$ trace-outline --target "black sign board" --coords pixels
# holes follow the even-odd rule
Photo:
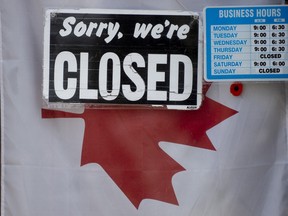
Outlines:
[[[199,41],[199,14],[189,12],[153,11],[85,10],[47,10],[46,15],[44,42],[44,65],[43,96],[48,105],[79,104],[90,105],[133,105],[160,106],[172,109],[195,109],[199,108],[201,101],[202,78],[200,68],[201,64],[198,45]]]

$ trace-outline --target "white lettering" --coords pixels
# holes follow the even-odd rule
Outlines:
[[[174,33],[174,31],[177,31],[179,27],[178,25],[171,24],[171,25],[167,34],[167,38],[171,39]]]
[[[98,72],[98,77],[96,80],[92,80],[93,86],[89,84],[91,81],[91,77],[89,73],[89,52],[83,52],[76,54],[67,51],[63,51],[56,56],[54,70],[54,88],[56,96],[61,100],[68,100],[77,96],[82,100],[94,100],[103,99],[107,101],[117,100],[119,96],[131,101],[137,101],[141,99],[146,95],[148,101],[167,101],[169,96],[169,101],[185,101],[191,96],[193,84],[193,67],[191,59],[187,56],[180,54],[171,54],[169,65],[167,65],[168,61],[168,54],[150,54],[145,58],[138,53],[131,53],[124,57],[123,62],[123,67],[124,79],[121,81],[121,61],[117,54],[110,52],[105,53],[99,60],[99,69],[90,71],[94,73]],[[236,66],[241,66],[240,62],[232,62],[226,65],[226,62],[219,62],[213,67]],[[227,57],[231,58],[230,55],[214,55],[222,59]],[[141,76],[138,71],[146,73]],[[169,75],[169,81],[165,79]],[[79,77],[75,73],[79,72]],[[79,54],[80,59],[76,58]],[[97,63],[97,59],[94,63]],[[97,84],[94,82],[97,80]]]
[[[152,29],[153,25],[149,23],[146,27],[146,24],[144,24],[136,23],[133,36],[135,37],[133,38],[138,38],[140,34],[142,39],[143,37],[143,39],[147,36],[151,29]]]
[[[110,22],[109,21],[108,28],[108,36],[109,37],[105,38],[105,42],[108,43],[112,41],[118,32],[120,28],[120,24],[117,22],[114,24]]]
[[[119,94],[120,88],[121,70],[121,66],[119,58],[115,53],[109,52],[104,54],[101,58],[99,68],[99,92],[103,99],[110,101],[116,99]],[[108,60],[112,61],[112,89],[108,91],[108,87],[107,85],[109,81],[108,80]]]
[[[160,24],[158,24],[154,26],[151,32],[151,36],[155,39],[157,39],[161,38],[161,33],[163,32],[164,28],[164,26]]]
[[[165,54],[149,54],[148,57],[148,76],[147,81],[148,79],[147,88],[147,100],[155,101],[157,100],[162,101],[166,101],[167,99],[167,92],[162,90],[157,90],[157,82],[161,82],[165,81],[165,72],[157,70],[157,66],[160,64],[167,64],[167,55]]]
[[[128,100],[132,101],[136,101],[141,99],[145,93],[145,83],[144,81],[132,65],[133,62],[136,63],[137,67],[145,68],[145,61],[143,57],[140,54],[136,53],[129,53],[125,58],[123,62],[123,68],[125,73],[129,78],[135,85],[135,87],[136,87],[134,91],[132,90],[131,85],[125,84],[122,85],[122,88],[123,94]]]
[[[178,38],[183,40],[184,39],[188,38],[187,37],[188,32],[189,34],[190,29],[189,25],[185,24],[186,25],[182,25],[179,29],[177,33]]]
[[[184,55],[171,55],[170,62],[170,87],[169,100],[172,101],[183,101],[189,98],[191,94],[193,85],[193,70],[192,63],[189,57],[188,57]],[[179,94],[179,64],[183,62],[184,68],[184,72],[183,70],[184,76],[184,83],[183,92]]]
[[[87,25],[81,21],[82,22],[80,22],[75,26],[74,31],[74,35],[78,37],[80,37],[84,35],[87,29]]]
[[[59,34],[63,37],[70,35],[72,31],[72,29],[71,25],[74,25],[76,22],[76,18],[74,17],[69,17],[67,18],[63,21],[63,25],[64,29],[61,29],[59,32]]]
[[[55,60],[54,73],[54,85],[55,93],[59,98],[64,100],[69,99],[71,99],[74,95],[76,91],[77,83],[77,79],[75,78],[67,78],[67,81],[64,81],[64,63],[67,62],[68,68],[67,74],[68,73],[72,73],[77,72],[77,62],[76,58],[73,53],[65,51],[59,53],[56,58]],[[65,89],[64,86],[64,82],[67,82],[67,86]]]
[[[97,29],[98,24],[96,23],[90,22],[89,26],[86,33],[86,36],[90,37],[94,29]]]
[[[80,53],[80,87],[79,98],[82,99],[98,99],[98,90],[96,89],[88,89],[88,60],[89,58],[88,53]]]
[[[96,36],[101,37],[101,36],[103,32],[103,30],[107,29],[108,26],[107,23],[102,23],[102,21],[99,25],[98,30],[97,28]]]

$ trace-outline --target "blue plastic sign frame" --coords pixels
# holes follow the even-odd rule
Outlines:
[[[204,52],[204,77],[206,81],[261,81],[284,80],[288,80],[288,6],[261,6],[239,7],[208,7],[204,9],[204,41],[205,45]]]

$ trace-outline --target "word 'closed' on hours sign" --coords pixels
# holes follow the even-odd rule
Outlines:
[[[198,58],[199,26],[199,14],[188,12],[142,11],[84,10],[48,10],[46,14],[44,50],[44,68],[43,95],[47,105],[60,107],[64,104],[89,105],[132,105],[159,106],[174,109],[196,109],[200,106],[202,84],[198,61],[202,60]]]

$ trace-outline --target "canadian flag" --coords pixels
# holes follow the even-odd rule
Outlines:
[[[159,9],[155,1],[115,1],[110,0],[97,2],[69,0],[61,3],[55,0],[36,2],[31,0],[23,1],[19,0],[11,1],[0,0],[1,6],[0,13],[1,113],[1,216],[8,216],[91,216],[132,215],[227,216],[256,216],[284,216],[288,215],[288,156],[287,133],[287,85],[281,82],[261,83],[246,82],[243,86],[243,93],[239,96],[233,96],[230,91],[230,83],[214,83],[204,86],[204,100],[199,110],[192,111],[142,110],[46,110],[41,108],[42,102],[41,96],[42,72],[43,12],[45,8],[69,7],[120,8]],[[183,1],[166,0],[161,9],[201,11],[205,5],[202,1]],[[252,4],[278,3],[274,1],[256,0]],[[222,5],[228,2],[217,0],[212,3]],[[240,4],[251,4],[248,0]]]

